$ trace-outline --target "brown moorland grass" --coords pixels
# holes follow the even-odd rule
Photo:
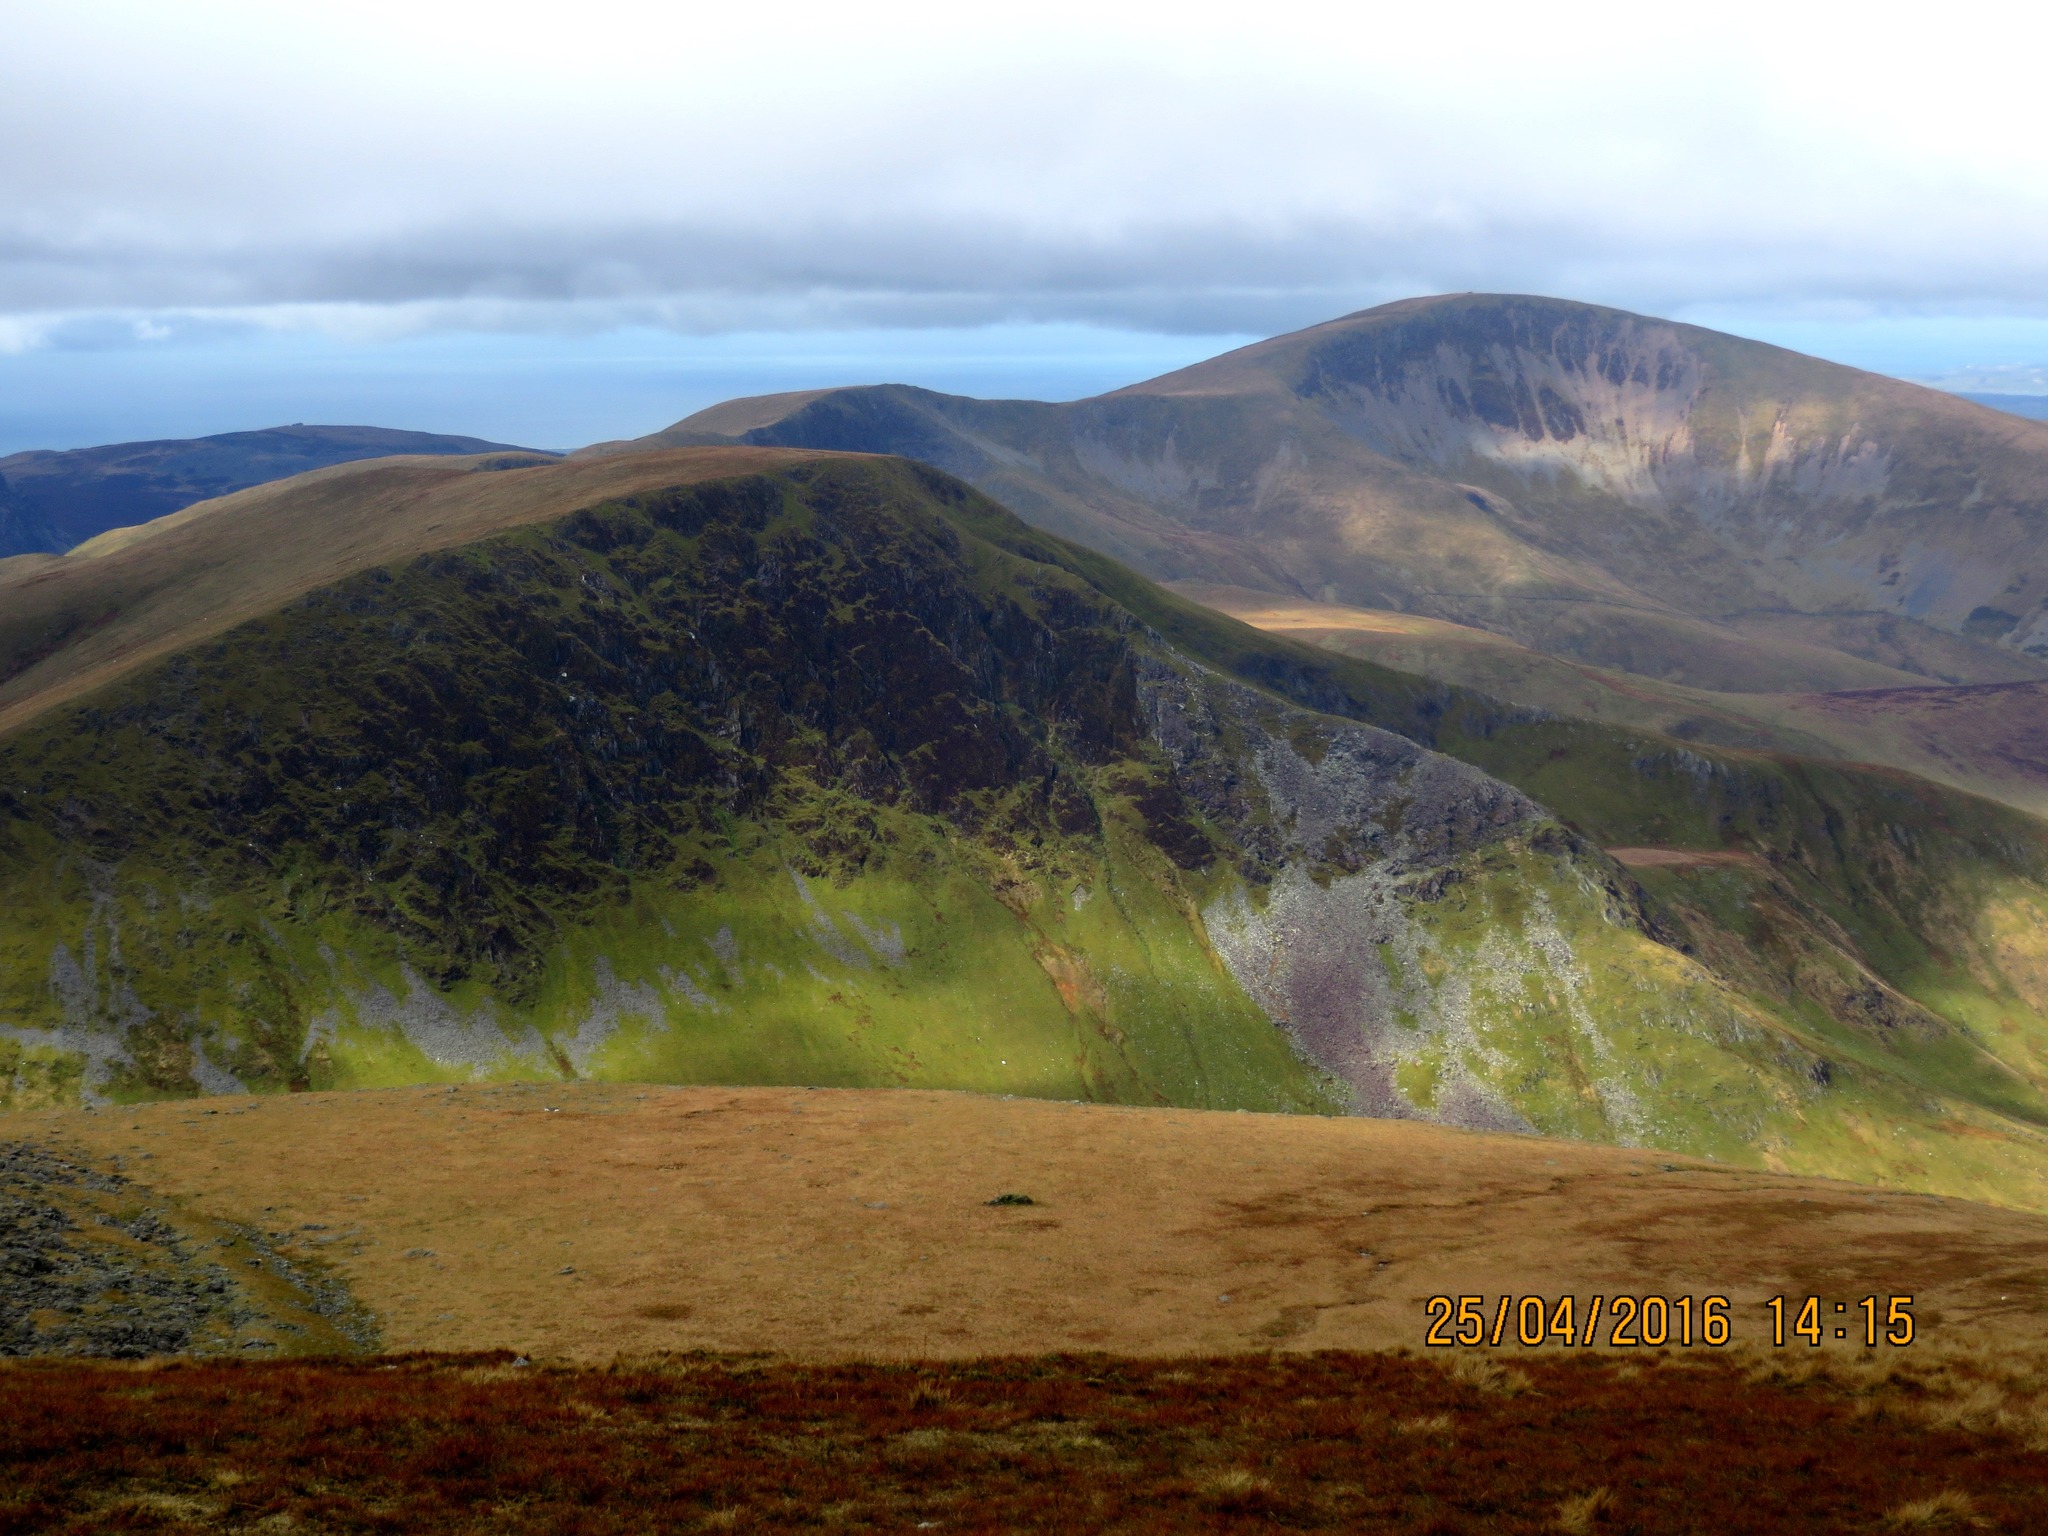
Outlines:
[[[298,1262],[332,1271],[372,1315],[388,1350],[524,1349],[537,1358],[592,1363],[669,1351],[765,1352],[810,1361],[937,1358],[1091,1350],[1143,1356],[1420,1347],[1430,1295],[1591,1294],[1729,1295],[1735,1344],[1767,1336],[1766,1297],[1913,1295],[1918,1340],[1895,1359],[1977,1348],[2012,1354],[2048,1348],[2048,1218],[1952,1200],[1730,1168],[1666,1154],[1400,1122],[1097,1106],[937,1092],[559,1084],[218,1099],[10,1116],[3,1130],[119,1169],[194,1218],[253,1227]],[[1853,1336],[1818,1353],[1852,1355],[1856,1315],[1828,1316]],[[1005,1192],[1030,1196],[1032,1205],[989,1206]]]
[[[1843,757],[1891,764],[1928,778],[1990,795],[2038,815],[2048,814],[2048,683],[2017,682],[1943,687],[1923,686],[1772,697],[1756,701],[1758,714],[1819,734],[1834,743]]]
[[[517,1367],[509,1355],[131,1368],[70,1363],[0,1368],[0,1533],[230,1530],[427,1533],[778,1530],[1149,1532],[1257,1531],[1785,1533],[1937,1528],[2030,1531],[2048,1527],[2048,1452],[2007,1434],[1940,1425],[1847,1395],[1826,1381],[1760,1382],[1728,1361],[1637,1366],[1610,1356],[1527,1360],[1506,1389],[1412,1356],[1328,1353],[1168,1361],[1088,1356],[829,1366],[704,1357],[610,1367]]]

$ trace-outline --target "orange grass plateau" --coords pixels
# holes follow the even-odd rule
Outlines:
[[[1919,1338],[1913,1347],[2048,1347],[2048,1217],[1951,1200],[1744,1170],[1653,1152],[1387,1121],[1083,1105],[943,1092],[682,1087],[558,1083],[203,1100],[10,1116],[7,1134],[124,1171],[178,1219],[252,1227],[294,1261],[343,1281],[391,1351],[520,1348],[538,1359],[592,1363],[669,1351],[765,1352],[817,1362],[1080,1352],[1156,1355],[1421,1347],[1432,1294],[1728,1294],[1737,1344],[1758,1340],[1769,1295],[1913,1295]],[[1005,1192],[1030,1196],[1026,1206],[988,1206]]]

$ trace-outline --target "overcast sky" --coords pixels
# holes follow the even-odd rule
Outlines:
[[[2037,79],[2048,31],[2034,7],[1817,5],[1060,5],[497,3],[0,0],[0,449],[348,416],[561,445],[652,428],[725,393],[887,377],[996,394],[1084,394],[1241,342],[1407,294],[1469,289],[1554,293],[1691,318],[1913,376],[2048,381],[2048,149]]]

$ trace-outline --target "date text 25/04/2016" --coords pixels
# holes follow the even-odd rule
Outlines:
[[[1734,1307],[1728,1296],[1592,1295],[1582,1300],[1574,1296],[1431,1296],[1425,1304],[1428,1348],[1562,1345],[1568,1347],[1725,1347],[1734,1341]],[[1912,1295],[1868,1296],[1853,1301],[1829,1302],[1819,1297],[1771,1297],[1761,1305],[1774,1348],[1803,1343],[1818,1348],[1826,1338],[1875,1346],[1906,1347],[1916,1340]]]

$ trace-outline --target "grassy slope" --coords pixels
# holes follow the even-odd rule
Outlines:
[[[1,747],[0,868],[11,920],[0,933],[0,1017],[20,1024],[0,1046],[14,1104],[69,1097],[99,1045],[126,1040],[100,1088],[120,1098],[188,1093],[195,1082],[336,1086],[492,1075],[897,1083],[1218,1106],[1328,1109],[1340,1101],[1233,982],[1197,912],[1276,900],[1225,860],[1175,860],[1175,827],[1226,838],[1183,803],[1160,810],[1161,765],[1131,702],[1129,610],[1172,646],[1305,705],[1443,747],[1523,786],[1599,843],[1754,849],[1768,902],[1714,874],[1654,876],[1662,911],[1643,916],[1598,859],[1523,835],[1460,853],[1436,889],[1401,896],[1402,936],[1380,958],[1414,1034],[1396,1049],[1398,1086],[1425,1111],[1453,1081],[1479,1088],[1536,1128],[2037,1203],[2048,1199],[2039,1041],[2047,1039],[2029,936],[2044,890],[2038,829],[2026,819],[1909,781],[1689,751],[1672,742],[1522,715],[1480,697],[1279,641],[1192,604],[910,466],[838,461],[688,492],[648,494],[346,579],[15,734]]]
[[[1730,1296],[1740,1343],[1768,1342],[1767,1296],[1914,1294],[1931,1349],[1992,1345],[2048,1353],[2048,1218],[1618,1148],[1352,1117],[1235,1114],[1060,1103],[968,1093],[558,1083],[296,1095],[13,1117],[7,1133],[101,1167],[117,1163],[174,1216],[276,1232],[280,1254],[348,1287],[394,1351],[510,1347],[588,1363],[657,1352],[760,1351],[812,1360],[1100,1349],[1135,1354],[1418,1347],[1430,1294],[1575,1293],[1625,1292]],[[1003,1191],[1029,1194],[1028,1209],[985,1205]],[[1828,1350],[1861,1355],[1861,1337]]]
[[[743,474],[820,456],[758,449],[699,449],[599,461],[533,463],[528,455],[393,458],[339,465],[195,505],[144,525],[112,530],[63,557],[19,557],[0,564],[0,734],[8,733],[60,705],[367,567],[471,542],[508,528],[551,521],[611,497]]]
[[[1720,1029],[1738,1057],[1776,1059],[1763,1079],[1783,1097],[1773,1106],[1753,1090],[1734,1116],[1718,1113],[1710,1092],[1685,1113],[1681,1057],[1670,1035],[1651,1049],[1650,1074],[1666,1081],[1663,1144],[1718,1150],[1738,1160],[1969,1191],[1981,1197],[2039,1203],[2045,1192],[2036,1173],[2048,1119],[2048,889],[2048,842],[2040,822],[2018,811],[1896,772],[1695,746],[1656,735],[1510,709],[1484,697],[1265,635],[1084,554],[1091,576],[1185,650],[1319,709],[1375,720],[1514,783],[1599,846],[1746,851],[1745,864],[1692,863],[1639,872],[1661,931],[1720,983]],[[1637,951],[1604,972],[1622,987],[1669,987],[1685,978]],[[1521,1032],[1521,1054],[1556,1065],[1555,1013],[1533,1009]],[[1585,1002],[1594,1013],[1629,1018],[1638,1001],[1595,987]],[[1585,1134],[1568,1120],[1537,1121],[1544,1130]],[[1468,953],[1484,943],[1484,925],[1472,930]]]
[[[1209,954],[1142,822],[1091,789],[1091,774],[1142,750],[1111,696],[1127,683],[1084,621],[1050,669],[1104,673],[1035,682],[977,627],[1023,624],[1023,607],[1085,600],[1078,583],[960,543],[906,467],[829,471],[811,489],[759,480],[707,502],[675,494],[360,575],[106,691],[91,704],[6,743],[8,924],[0,934],[0,1018],[75,1032],[2,1041],[17,1103],[74,1091],[80,1038],[139,1046],[103,1086],[118,1096],[183,1092],[215,1070],[260,1088],[580,1073],[771,1081],[936,1083],[1052,1095],[1270,1108],[1325,1108],[1327,1093]],[[1057,740],[1000,693],[1049,688],[1074,718]],[[999,675],[994,702],[962,662]]]

